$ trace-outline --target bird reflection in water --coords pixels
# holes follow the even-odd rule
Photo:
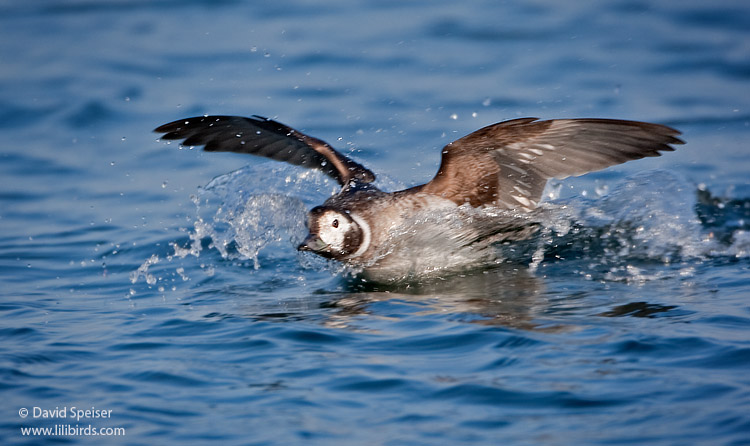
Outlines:
[[[394,285],[370,284],[353,278],[346,283],[346,291],[334,294],[322,305],[336,310],[324,324],[331,326],[355,328],[357,316],[372,314],[371,307],[378,302],[398,301],[421,307],[420,314],[450,314],[453,318],[478,324],[504,326],[519,329],[549,331],[570,330],[567,326],[551,325],[538,318],[547,309],[544,280],[536,276],[523,265],[500,265],[496,268],[405,284]]]

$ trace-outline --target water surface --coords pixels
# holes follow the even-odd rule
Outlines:
[[[0,5],[0,173],[0,281],[0,390],[6,402],[0,418],[1,444],[365,444],[403,445],[458,444],[567,445],[571,444],[750,445],[750,304],[750,183],[748,179],[750,7],[743,2],[447,2],[348,2],[130,1],[36,1]],[[360,281],[334,265],[296,252],[293,241],[304,228],[303,213],[332,193],[334,185],[319,175],[241,155],[204,153],[158,142],[151,130],[164,122],[205,113],[267,115],[332,143],[375,171],[386,190],[420,184],[435,174],[441,146],[487,124],[516,117],[610,117],[660,122],[680,129],[687,143],[675,152],[552,185],[547,237],[515,248],[522,261],[405,284],[383,285]],[[125,428],[125,436],[92,439],[81,435],[24,437],[21,428],[60,425]],[[20,418],[20,409],[73,407],[113,410],[109,419]]]

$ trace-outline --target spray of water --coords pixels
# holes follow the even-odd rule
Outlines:
[[[295,260],[300,268],[326,269],[335,274],[352,275],[378,281],[394,281],[439,276],[470,269],[495,267],[499,264],[523,264],[533,272],[549,262],[574,261],[587,278],[614,281],[648,281],[670,272],[652,265],[684,265],[677,274],[690,274],[690,263],[714,256],[750,256],[750,231],[742,216],[750,216],[750,206],[734,220],[728,234],[717,235],[728,223],[711,225],[726,203],[701,196],[700,190],[670,172],[654,171],[638,174],[617,185],[599,185],[596,193],[604,196],[594,200],[580,197],[563,201],[555,199],[560,186],[548,188],[547,201],[534,213],[524,214],[488,209],[475,209],[464,206],[454,209],[422,212],[392,230],[390,240],[382,246],[374,259],[367,264],[346,266],[295,252],[294,248],[304,236],[306,210],[322,201],[339,187],[318,173],[282,166],[269,169],[264,165],[252,165],[217,178],[192,197],[197,211],[186,241],[170,243],[174,252],[164,259],[199,257],[205,249],[216,250],[223,259],[249,261],[255,269],[262,268],[261,252],[272,250]],[[149,269],[163,259],[154,254],[130,275],[134,283],[142,276],[149,285],[159,280]],[[184,279],[186,272],[177,273]]]

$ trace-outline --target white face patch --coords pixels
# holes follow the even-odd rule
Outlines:
[[[354,229],[354,225],[346,215],[336,211],[328,210],[318,217],[318,237],[334,251],[341,251],[344,249],[346,233]]]

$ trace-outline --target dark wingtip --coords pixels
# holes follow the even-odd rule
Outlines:
[[[171,131],[171,132],[165,134],[160,137],[160,139],[165,140],[175,140],[182,139],[183,137],[180,133],[175,131]],[[154,131],[160,133],[163,132],[157,129],[157,130]]]
[[[173,121],[162,125],[154,129],[153,132],[160,133],[172,133],[178,131],[188,123],[192,118],[182,119]],[[162,139],[171,139],[165,135]],[[176,138],[171,138],[172,139]]]
[[[196,121],[200,123],[209,121],[208,122],[212,125],[226,120],[233,117],[221,115],[201,115],[203,116],[198,116],[176,120],[162,125],[153,130],[155,133],[179,133],[184,129],[192,124],[194,126]],[[162,139],[170,139],[166,135]],[[179,139],[179,137],[172,137],[171,139]]]
[[[680,138],[678,138],[675,136],[671,136],[669,141],[668,144],[682,145],[685,144],[685,141]],[[682,133],[680,132],[675,130],[676,133],[674,134],[679,135]]]

